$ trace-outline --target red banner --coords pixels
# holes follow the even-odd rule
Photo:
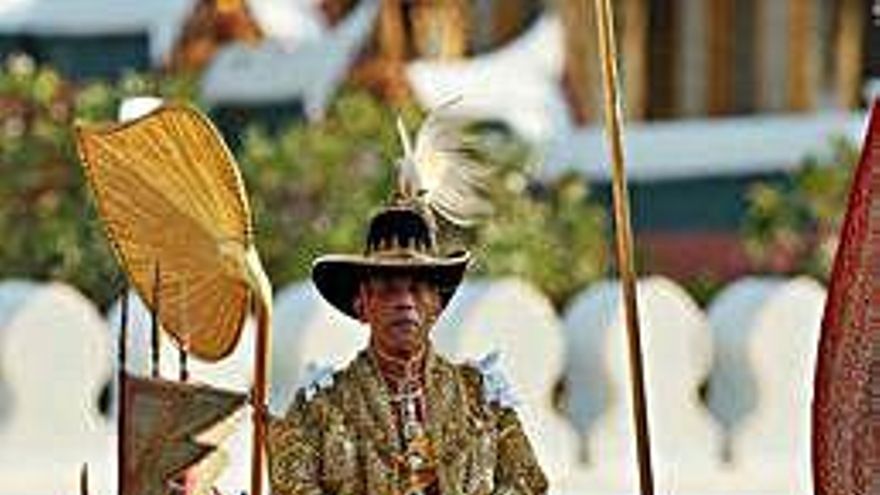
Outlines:
[[[812,424],[814,485],[816,495],[875,495],[880,493],[880,100],[874,102],[860,160],[851,187],[848,208],[840,236],[840,243],[834,264],[824,315],[816,369]]]

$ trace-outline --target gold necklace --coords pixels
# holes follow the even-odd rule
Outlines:
[[[408,382],[420,379],[421,371],[419,368],[425,364],[425,357],[427,353],[427,346],[423,346],[409,358],[401,358],[388,353],[381,349],[381,347],[372,341],[368,347],[368,353],[380,374],[389,386],[394,390],[401,390]],[[395,368],[402,370],[398,372]]]

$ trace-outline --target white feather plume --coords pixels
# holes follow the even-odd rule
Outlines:
[[[456,225],[465,227],[472,225],[478,219],[491,213],[491,205],[485,195],[489,173],[489,167],[475,159],[473,143],[469,142],[463,131],[465,122],[442,115],[442,110],[452,104],[454,100],[433,110],[424,121],[417,134],[414,147],[402,121],[398,118],[398,129],[404,150],[404,156],[398,161],[398,192],[405,197],[422,199],[434,212]]]

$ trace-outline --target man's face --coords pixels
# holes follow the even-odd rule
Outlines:
[[[429,282],[407,275],[395,275],[370,278],[361,285],[356,305],[362,321],[371,326],[371,340],[385,352],[404,358],[410,356],[424,348],[427,343],[430,329],[440,309],[440,297],[435,286]]]

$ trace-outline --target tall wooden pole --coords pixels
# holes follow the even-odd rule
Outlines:
[[[189,340],[187,335],[181,343],[179,349],[179,382],[188,382],[189,378],[188,363],[188,351],[189,347],[188,340]]]
[[[265,452],[264,447],[267,428],[267,412],[266,408],[267,380],[269,344],[269,333],[271,329],[271,309],[261,300],[256,310],[257,324],[254,371],[254,383],[252,397],[253,414],[252,419],[254,431],[252,450],[251,495],[260,495],[262,491],[262,469]]]
[[[178,357],[179,371],[178,375],[180,383],[189,381],[188,358],[190,343],[190,325],[187,317],[189,313],[188,311],[182,311],[183,319],[183,326],[185,332],[178,341]],[[182,300],[185,304],[189,299],[188,286],[185,282],[182,287],[183,295]]]
[[[127,368],[127,333],[129,313],[129,292],[128,287],[124,285],[122,302],[117,354],[117,382],[118,386],[117,419],[117,494],[122,495],[127,493],[125,485],[125,475],[126,457],[125,438],[128,416],[127,406],[128,398],[126,382]]]
[[[157,262],[154,269],[153,302],[153,308],[151,319],[151,376],[154,378],[160,378],[161,337],[160,332],[160,300],[161,274],[159,262]]]
[[[636,291],[636,282],[633,258],[633,245],[629,209],[629,202],[624,165],[622,127],[616,52],[612,7],[609,0],[595,0],[601,61],[605,94],[605,125],[612,161],[612,180],[617,262],[622,288],[629,349],[633,407],[640,486],[640,494],[653,495],[654,491],[651,463],[649,431],[648,426]]]
[[[80,495],[89,495],[88,468],[88,463],[83,463],[81,467],[80,474]]]

